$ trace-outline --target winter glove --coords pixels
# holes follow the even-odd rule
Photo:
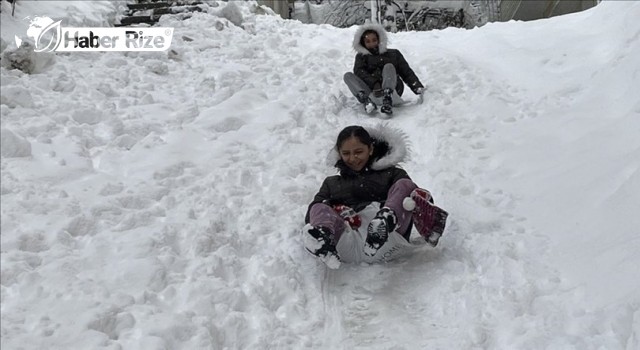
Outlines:
[[[348,206],[339,204],[341,205],[334,205],[333,208],[350,226],[354,230],[359,228],[362,222],[360,217],[355,211],[355,210]]]

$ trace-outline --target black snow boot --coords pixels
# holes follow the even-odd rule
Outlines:
[[[356,95],[357,101],[363,104],[364,104],[368,101],[368,97],[365,91],[361,91]]]
[[[329,229],[322,227],[315,227],[309,224],[306,224],[303,229],[303,241],[305,249],[320,259],[328,267],[332,269],[336,269],[340,267],[340,260],[335,245],[332,241],[332,235]]]
[[[380,111],[383,113],[391,115],[393,113],[392,108],[392,96],[393,90],[391,89],[386,89],[382,92],[384,93],[382,107],[381,105]]]
[[[385,244],[388,238],[389,234],[395,230],[397,223],[397,219],[394,212],[389,208],[383,207],[376,215],[367,228],[367,235],[365,247],[365,254],[372,256]]]
[[[362,104],[364,105],[365,111],[366,113],[370,113],[376,110],[377,106],[373,103],[365,92],[366,91],[360,91],[356,96],[357,100]]]
[[[331,233],[327,228],[321,227],[315,227],[307,224],[304,228],[304,232],[308,235],[305,239],[305,247],[310,253],[319,257],[325,256],[329,253],[335,253],[336,249],[334,244],[332,244]]]

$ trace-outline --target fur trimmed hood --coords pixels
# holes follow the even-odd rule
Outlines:
[[[374,152],[370,160],[368,167],[373,170],[381,170],[398,165],[400,163],[408,160],[410,155],[408,138],[402,130],[390,127],[388,124],[380,124],[373,127],[364,126],[364,128],[374,140]],[[334,145],[327,158],[327,165],[336,167],[342,171],[342,167],[340,165],[341,159],[338,151]]]
[[[370,30],[375,31],[378,35],[379,40],[379,44],[378,49],[380,54],[381,54],[387,51],[388,38],[385,30],[383,26],[379,24],[375,23],[367,23],[358,27],[358,28],[354,36],[353,43],[353,47],[355,51],[362,54],[367,55],[371,54],[367,48],[363,45],[362,41],[362,37],[365,31]]]

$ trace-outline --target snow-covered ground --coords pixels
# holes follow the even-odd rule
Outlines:
[[[374,125],[382,120],[364,114],[341,80],[352,66],[354,54],[350,46],[355,28],[341,29],[252,14],[248,5],[242,8],[245,30],[218,16],[225,3],[183,21],[164,16],[160,25],[176,28],[170,53],[60,53],[41,73],[29,75],[2,67],[1,254],[1,349],[640,349],[640,2],[608,0],[585,12],[533,22],[493,23],[477,29],[390,34],[391,47],[400,49],[428,88],[425,104],[397,108],[389,123],[408,133],[413,157],[403,166],[418,184],[432,191],[438,203],[450,212],[450,223],[438,248],[420,248],[417,253],[383,265],[346,265],[331,271],[303,250],[299,235],[305,210],[324,177],[335,172],[324,161],[341,127],[354,124]],[[40,15],[58,19],[68,13],[69,26],[106,25],[116,14],[110,2],[19,1],[14,19],[2,1],[2,38],[12,49],[15,34],[25,33],[28,23],[22,17]]]

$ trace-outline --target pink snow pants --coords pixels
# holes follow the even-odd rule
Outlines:
[[[409,197],[410,193],[418,187],[414,182],[409,179],[400,179],[393,184],[389,189],[385,206],[393,210],[397,219],[397,225],[396,232],[404,234],[408,228],[412,217],[412,213],[404,209],[402,203],[405,197]],[[345,222],[334,209],[328,205],[323,203],[317,203],[311,207],[309,220],[311,225],[316,226],[320,226],[328,228],[334,235],[334,244],[338,242],[345,228]]]

